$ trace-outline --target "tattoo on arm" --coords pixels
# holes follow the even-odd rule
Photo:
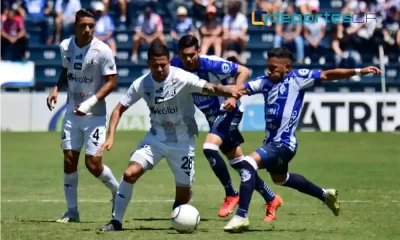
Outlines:
[[[203,88],[203,92],[202,93],[206,95],[217,96],[232,97],[232,88],[231,90],[230,86],[224,86],[221,84],[216,84],[206,83]]]

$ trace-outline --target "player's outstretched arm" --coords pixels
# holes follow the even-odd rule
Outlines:
[[[247,94],[247,90],[243,89],[240,91],[238,87],[233,85],[227,85],[225,86],[221,84],[219,84],[205,83],[203,88],[202,90],[202,94],[215,96],[232,97],[238,99],[242,96],[246,94]]]
[[[50,110],[54,109],[54,106],[57,102],[58,92],[60,89],[68,84],[67,73],[68,72],[67,68],[64,68],[63,66],[63,68],[60,75],[58,80],[52,91],[49,95],[47,99],[47,105],[49,109]]]
[[[359,69],[335,69],[323,71],[321,73],[320,79],[323,81],[331,81],[336,80],[347,79],[356,75],[377,74],[381,74],[381,70],[379,68],[372,66],[371,66]]]

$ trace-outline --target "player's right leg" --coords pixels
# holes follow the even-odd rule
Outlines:
[[[101,231],[118,231],[122,230],[123,218],[129,203],[132,197],[133,189],[134,185],[141,176],[148,170],[152,169],[163,157],[160,153],[151,135],[147,135],[145,139],[139,144],[137,150],[132,154],[128,168],[125,170],[123,178],[119,186],[115,200],[115,206],[114,210],[115,214],[114,218],[107,224],[101,227]]]
[[[77,168],[81,149],[83,144],[84,138],[83,134],[80,130],[80,121],[79,117],[71,114],[66,114],[63,123],[61,133],[62,143],[61,145],[63,150],[64,156],[64,192],[67,204],[67,212],[62,216],[55,221],[61,223],[74,222],[78,222],[80,221],[78,209],[77,191],[78,181],[78,175]]]

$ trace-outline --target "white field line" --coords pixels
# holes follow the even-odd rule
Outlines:
[[[65,203],[65,200],[47,199],[12,199],[4,200],[4,199],[0,201],[3,203],[25,203],[29,202],[44,203]],[[161,199],[157,200],[134,200],[130,202],[137,203],[155,203],[170,202],[174,202],[174,200],[170,199]],[[82,199],[83,200],[79,200],[79,202],[84,203],[110,203],[110,200],[106,200]],[[374,203],[377,201],[365,200],[340,200],[341,203]],[[387,203],[399,203],[400,201],[396,200],[391,200],[386,202]],[[377,203],[381,203],[379,200]],[[193,202],[194,200],[190,201]]]

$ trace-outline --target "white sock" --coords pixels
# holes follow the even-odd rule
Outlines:
[[[117,192],[119,185],[116,179],[112,173],[111,169],[105,165],[103,165],[104,169],[102,174],[97,178],[101,181],[102,181],[105,186],[109,189],[110,189],[113,195]]]
[[[125,212],[132,197],[133,188],[134,184],[129,183],[123,180],[122,180],[119,186],[115,201],[115,218],[113,218],[121,223],[122,223]]]
[[[68,174],[64,173],[64,191],[68,209],[69,212],[77,212],[78,205],[77,198],[78,175],[78,174],[79,173],[75,172],[74,173]]]

